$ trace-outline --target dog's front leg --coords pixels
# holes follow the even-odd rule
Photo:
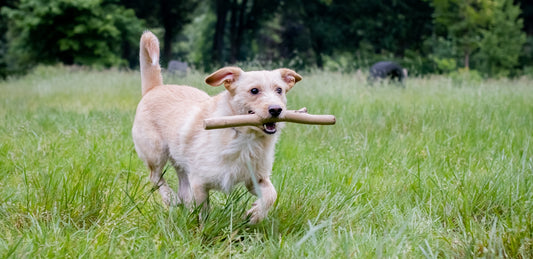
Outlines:
[[[199,208],[199,217],[200,221],[201,221],[205,220],[208,214],[209,210],[209,191],[204,185],[200,184],[194,184],[192,185],[193,197],[193,201],[189,205],[191,209],[195,209]]]
[[[255,224],[265,218],[270,208],[274,203],[277,197],[277,193],[269,178],[260,178],[257,183],[255,187],[253,182],[245,184],[250,192],[259,198],[252,204],[252,208],[246,212],[248,217],[249,215],[251,224]]]

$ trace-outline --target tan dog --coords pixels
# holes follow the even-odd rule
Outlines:
[[[190,207],[203,204],[206,208],[210,189],[215,189],[228,192],[238,183],[243,182],[251,193],[259,197],[247,213],[252,223],[256,223],[264,218],[276,199],[277,194],[270,180],[275,146],[282,123],[269,123],[259,127],[246,127],[212,130],[203,130],[203,120],[207,118],[254,113],[264,118],[283,116],[286,109],[286,94],[302,77],[290,69],[279,69],[271,71],[257,71],[245,72],[236,67],[225,67],[208,76],[205,80],[208,85],[215,86],[224,85],[227,90],[213,97],[198,89],[187,86],[163,85],[159,62],[159,42],[151,32],[146,32],[141,36],[140,49],[140,61],[142,84],[142,98],[137,108],[132,134],[137,153],[150,170],[150,179],[158,188],[164,202],[168,205],[184,204]],[[179,176],[179,187],[177,196],[167,184],[162,173],[167,161],[171,162]]]

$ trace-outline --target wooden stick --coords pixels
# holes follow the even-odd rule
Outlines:
[[[306,107],[299,110],[288,110],[283,117],[266,119],[263,119],[254,114],[243,115],[227,116],[216,118],[204,119],[204,128],[207,130],[233,127],[248,126],[258,126],[266,123],[281,122],[288,122],[304,124],[325,125],[333,125],[337,121],[333,115],[316,115],[308,114]]]

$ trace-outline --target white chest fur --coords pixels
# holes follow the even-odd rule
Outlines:
[[[219,188],[225,191],[229,191],[236,184],[240,182],[246,182],[250,181],[254,178],[259,179],[263,177],[269,176],[271,172],[274,153],[274,146],[275,138],[260,138],[253,134],[246,134],[236,133],[237,137],[230,141],[224,148],[221,153],[221,159],[222,171]]]

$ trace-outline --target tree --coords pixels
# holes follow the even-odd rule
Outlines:
[[[215,31],[213,37],[212,60],[221,64],[228,62],[232,63],[243,60],[252,55],[250,44],[257,35],[257,33],[262,26],[278,8],[280,0],[215,0],[214,5],[216,16],[216,20]],[[226,41],[229,41],[229,52],[226,48]]]
[[[343,25],[338,24],[332,4],[330,1],[322,1],[311,1],[307,3],[302,3],[305,15],[303,21],[306,28],[308,27],[311,46],[315,56],[316,64],[317,68],[323,68],[324,63],[323,59],[323,55],[330,55],[334,49],[338,48],[343,41]]]
[[[360,1],[346,0],[334,1],[333,10],[334,17],[341,21],[338,25],[343,28],[344,42],[342,42],[343,48],[357,49],[359,44],[352,43],[369,42],[377,53],[385,51],[399,56],[403,56],[406,50],[419,49],[421,46],[424,38],[431,35],[433,27],[431,14],[433,10],[427,1],[413,0],[405,0],[401,1],[389,0]]]
[[[9,72],[6,57],[8,50],[7,40],[6,36],[8,29],[8,20],[6,16],[0,14],[0,79],[6,77]],[[3,7],[9,8],[13,8],[15,5],[15,0],[8,0],[0,2],[0,11],[1,11]]]
[[[533,35],[533,5],[532,5],[530,0],[515,0],[514,2],[520,7],[522,11],[520,16],[523,20],[524,26],[524,28],[523,28],[527,35]]]
[[[12,8],[4,7],[1,12],[8,17],[9,23],[8,38],[10,42],[9,51],[9,65],[25,68],[37,63],[52,63],[61,62],[67,64],[77,64],[103,66],[127,65],[127,61],[123,58],[125,49],[137,49],[138,40],[139,35],[142,29],[142,22],[136,18],[133,11],[113,4],[103,4],[101,0],[20,0],[16,7]]]
[[[166,62],[172,60],[172,54],[173,44],[176,40],[176,36],[180,33],[185,25],[191,22],[194,12],[198,5],[198,0],[159,0],[155,1],[133,0],[119,0],[123,5],[134,10],[139,18],[145,19],[148,25],[152,27],[162,26],[164,30],[161,61]]]
[[[523,45],[526,41],[526,34],[522,31],[523,21],[519,18],[521,10],[518,5],[513,5],[512,0],[495,0],[492,6],[491,19],[486,29],[481,30],[482,38],[479,45],[479,50],[478,57],[480,60],[480,67],[485,72],[494,75],[508,76],[510,72],[518,63],[518,59]]]
[[[513,4],[512,0],[432,0],[435,8],[434,19],[436,26],[436,33],[443,35],[447,35],[463,54],[464,60],[464,66],[468,69],[472,63],[477,64],[477,68],[488,74],[508,74],[512,68],[518,64],[518,60],[522,47],[525,42],[525,34],[521,31],[523,24],[522,19],[518,18],[520,14],[520,10],[519,6]]]
[[[464,65],[467,70],[470,66],[470,60],[471,54],[479,48],[479,42],[482,36],[482,31],[490,20],[492,0],[433,0],[433,4],[435,8],[434,16],[437,27],[437,32],[440,30],[445,31],[463,53],[464,61]]]
[[[531,0],[516,0],[515,2],[519,5],[522,11],[521,16],[519,17],[523,19],[524,29],[522,29],[526,32],[527,38],[523,48],[522,53],[519,58],[519,63],[526,71],[530,71],[529,74],[533,74],[533,14],[533,4],[531,4]]]
[[[352,53],[361,51],[361,44],[371,46],[372,55],[387,52],[400,56],[404,55],[406,50],[420,48],[425,37],[431,35],[432,26],[431,7],[427,2],[416,0],[395,1],[391,0],[376,0],[372,1],[356,0],[295,0],[285,2],[281,10],[283,18],[282,49],[281,53],[290,58],[296,53],[307,55],[311,52],[317,67],[322,67],[324,62],[322,57],[331,55],[337,52]]]
[[[225,60],[224,55],[224,36],[226,27],[227,15],[229,7],[229,0],[215,0],[216,18],[215,32],[213,39],[213,53],[212,55],[213,61],[220,63],[218,64],[223,64]]]

